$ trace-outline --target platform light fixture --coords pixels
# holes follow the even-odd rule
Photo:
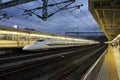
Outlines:
[[[12,26],[17,29],[19,27],[16,25]]]

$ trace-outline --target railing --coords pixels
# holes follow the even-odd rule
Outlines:
[[[97,80],[97,78],[103,63],[105,58],[105,55],[108,50],[108,47],[99,58],[95,63],[87,72],[86,74],[85,72],[85,74],[82,78],[81,80]]]

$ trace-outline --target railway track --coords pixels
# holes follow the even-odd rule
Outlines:
[[[71,66],[56,74],[49,78],[49,80],[80,80],[85,73],[88,69],[94,62],[95,61],[97,61],[95,60],[99,57],[97,56],[101,54],[99,53],[104,51],[106,47],[104,46],[99,49],[95,50],[92,54],[84,56],[85,57],[82,57],[79,63],[80,64],[76,64]],[[60,72],[62,75],[59,75]]]
[[[19,57],[16,58],[17,60],[13,61],[12,60],[10,61],[9,61],[11,59],[9,59],[8,58],[8,62],[10,62],[11,62],[12,65],[13,63],[16,65],[8,66],[7,65],[10,64],[10,63],[8,63],[7,62],[7,58],[5,61],[6,65],[6,67],[0,67],[1,68],[0,71],[0,78],[6,78],[4,77],[9,76],[18,72],[24,71],[30,69],[40,66],[44,66],[49,64],[54,63],[58,61],[63,60],[66,58],[72,57],[72,56],[80,54],[77,52],[82,52],[87,50],[91,50],[96,47],[99,47],[97,46],[92,46],[94,47],[90,47],[86,49],[74,50],[72,50],[68,52],[62,52],[55,54],[47,55],[40,57],[42,56],[38,56],[38,53],[36,57],[33,55],[29,55],[28,57],[28,54],[25,58],[25,56],[21,57],[17,58]],[[18,64],[16,63],[21,62]],[[15,59],[14,57],[13,60],[14,60]],[[73,53],[75,54],[72,54]]]
[[[63,48],[58,48],[45,50],[37,51],[25,51],[21,49],[23,48],[13,48],[15,49],[8,48],[4,49],[0,49],[0,58],[4,58],[13,57],[20,56],[28,55],[32,54],[30,55],[34,54],[32,55],[37,54],[41,54],[41,56],[44,56],[48,54],[46,53],[57,53],[71,50],[72,49],[85,48],[86,47],[95,46],[93,45],[90,45],[86,46],[75,46]]]
[[[76,50],[80,49],[78,50],[84,50],[83,46],[82,48],[80,47],[75,47],[77,48],[73,48],[62,50],[58,50],[45,52],[40,52],[34,53],[33,51],[33,54],[27,54],[15,56],[8,57],[10,56],[0,58],[0,64],[3,64],[17,61],[25,60],[34,58],[41,57],[45,56],[52,55],[60,53],[65,52]],[[92,47],[96,47],[99,45],[94,45],[96,46],[88,46],[92,48]]]

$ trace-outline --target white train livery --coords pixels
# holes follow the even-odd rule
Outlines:
[[[28,46],[23,47],[23,50],[32,51],[36,50],[40,50],[54,48],[66,47],[75,46],[80,46],[87,45],[98,44],[99,42],[91,40],[83,40],[85,39],[81,40],[77,41],[79,40],[72,40],[58,39],[46,38],[44,39],[40,39],[31,44],[27,45]]]

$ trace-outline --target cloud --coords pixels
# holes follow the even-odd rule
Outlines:
[[[74,29],[72,28],[78,27],[79,29],[79,31],[89,31],[89,29],[93,29],[94,27],[98,27],[97,23],[95,21],[88,10],[88,3],[87,1],[89,0],[76,0],[75,4],[72,5],[74,6],[76,4],[85,4],[79,9],[74,10],[76,11],[70,12],[71,10],[68,11],[64,10],[50,17],[49,17],[47,21],[43,21],[39,18],[33,15],[33,16],[26,19],[25,18],[24,16],[20,16],[23,14],[24,10],[18,8],[29,9],[31,9],[39,6],[42,5],[41,1],[36,1],[21,5],[5,9],[2,11],[8,11],[6,12],[10,15],[16,16],[15,17],[8,20],[4,22],[2,22],[0,21],[1,26],[2,25],[9,26],[13,27],[14,24],[17,24],[20,28],[24,28],[28,27],[29,28],[33,28],[40,31],[45,32],[57,34],[61,34],[64,35],[64,33],[68,31],[72,31]],[[56,11],[57,7],[50,7],[48,11],[49,13],[49,14],[55,11]],[[36,11],[36,13],[40,15],[42,14],[41,11]],[[64,1],[66,0],[61,0]],[[54,2],[49,2],[52,3]]]

